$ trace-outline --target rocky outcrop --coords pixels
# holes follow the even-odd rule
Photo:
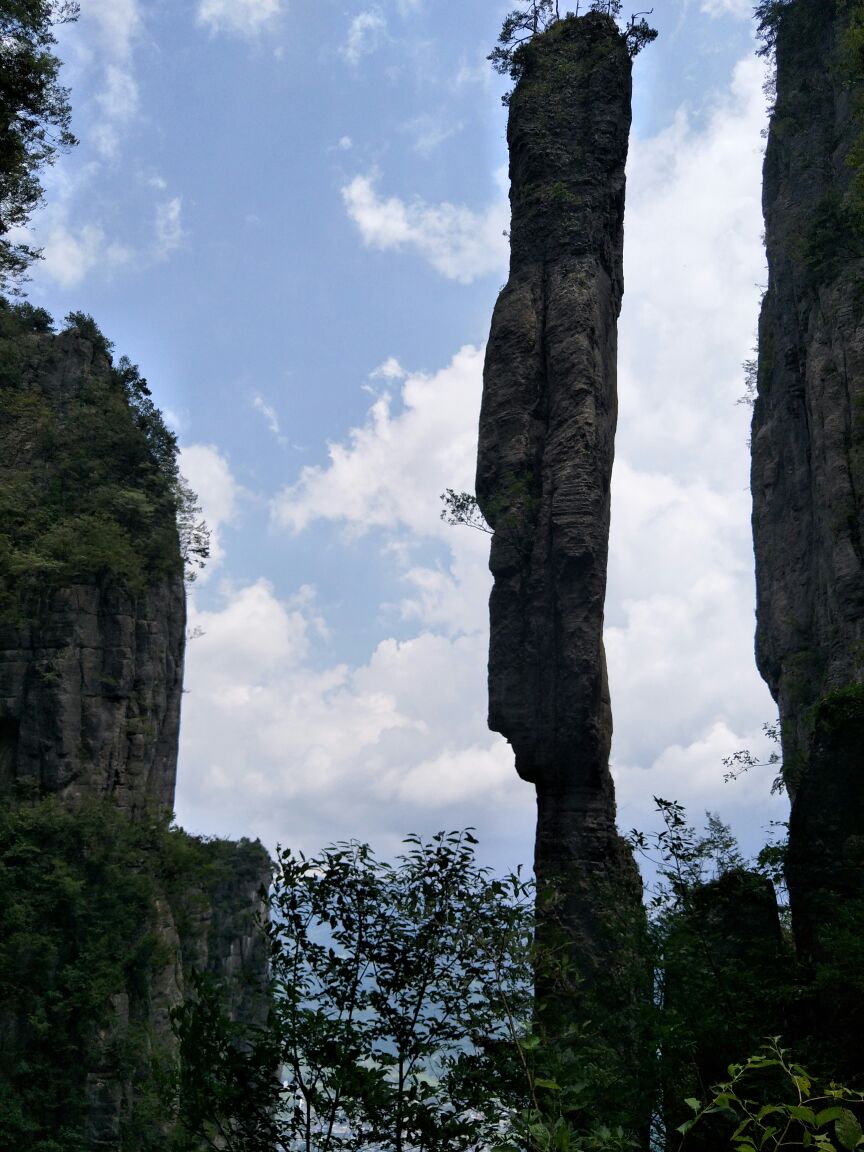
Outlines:
[[[207,972],[224,986],[227,1012],[236,1023],[262,1025],[268,1009],[268,947],[258,922],[267,914],[261,891],[269,886],[271,862],[259,843],[198,840],[168,826],[174,800],[182,687],[186,612],[174,439],[150,401],[146,384],[128,362],[113,363],[109,344],[87,316],[56,337],[44,312],[0,301],[0,799],[9,818],[0,831],[0,909],[14,909],[14,929],[0,943],[0,1143],[22,1139],[17,1128],[5,1128],[4,1101],[14,1098],[22,1129],[53,1138],[61,1121],[78,1140],[116,1152],[160,1145],[171,1124],[153,1080],[153,1060],[171,1060],[177,1052],[170,1012],[193,992],[192,974]],[[38,990],[28,989],[20,959],[33,949],[54,955]],[[55,1021],[52,1047],[33,1023],[40,1015]],[[43,885],[44,871],[64,878],[71,896]],[[30,1092],[33,1068],[52,1084],[52,1092]],[[89,1006],[72,1020],[65,1008],[71,995]]]
[[[86,796],[110,796],[118,806],[136,817],[145,812],[169,812],[173,809],[185,637],[185,599],[182,576],[162,580],[136,596],[109,580],[46,591],[20,620],[0,626],[0,730],[4,752],[0,758],[0,789],[21,788],[39,794],[58,793],[72,800]]]
[[[805,965],[829,960],[840,910],[864,896],[864,744],[860,739],[864,714],[864,539],[864,254],[860,192],[856,193],[854,151],[861,129],[862,68],[848,33],[857,4],[842,0],[793,0],[779,11],[776,46],[777,92],[765,158],[763,199],[769,279],[759,324],[758,396],[754,408],[752,447],[753,522],[757,576],[757,661],[779,707],[785,774],[792,804],[787,872],[796,942]]]
[[[513,745],[517,773],[536,786],[538,811],[535,863],[540,896],[541,928],[551,922],[543,890],[557,890],[555,922],[570,942],[570,953],[587,989],[609,993],[616,1003],[633,993],[620,978],[627,954],[625,920],[641,923],[641,883],[631,855],[616,831],[614,790],[608,764],[612,729],[602,636],[615,428],[617,321],[621,303],[625,168],[630,122],[631,64],[624,38],[609,17],[594,13],[560,21],[522,48],[523,71],[511,97],[508,130],[512,207],[510,276],[495,305],[486,357],[476,487],[478,504],[494,532],[489,562],[495,581],[490,601],[489,724]]]

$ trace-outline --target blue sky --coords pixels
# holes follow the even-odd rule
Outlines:
[[[472,486],[483,347],[496,294],[506,277],[508,221],[503,83],[484,61],[509,5],[491,0],[318,0],[82,0],[81,20],[61,33],[79,146],[48,174],[46,205],[31,225],[46,254],[30,285],[30,297],[60,317],[72,309],[91,312],[120,352],[137,362],[182,440],[184,466],[214,529],[214,559],[192,592],[177,807],[181,824],[197,833],[258,836],[312,850],[338,837],[360,836],[387,854],[408,831],[475,825],[487,859],[504,868],[531,860],[532,790],[517,780],[506,745],[485,729],[487,538],[440,524],[438,493]],[[723,785],[722,757],[745,745],[755,748],[774,707],[752,664],[753,586],[747,484],[748,410],[738,405],[764,277],[759,200],[764,101],[748,0],[655,0],[659,39],[636,62],[625,249],[625,300],[621,323],[619,419],[606,634],[616,730],[613,752],[622,828],[650,826],[654,793],[722,813],[751,847],[782,805],[767,798],[769,774]]]

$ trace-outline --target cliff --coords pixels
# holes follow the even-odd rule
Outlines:
[[[753,416],[752,457],[753,524],[757,579],[756,659],[778,705],[781,722],[784,774],[792,802],[787,870],[795,937],[800,958],[823,989],[806,1030],[827,1038],[839,1072],[862,1072],[856,1053],[862,1012],[855,966],[860,970],[861,926],[860,906],[864,891],[864,741],[864,570],[864,315],[860,148],[863,61],[855,30],[863,10],[858,0],[795,0],[775,8],[777,91],[765,158],[763,197],[769,277],[759,325],[758,393]],[[846,976],[828,974],[844,951],[850,964]]]
[[[184,554],[196,543],[178,535],[178,514],[188,496],[177,473],[175,440],[153,405],[145,382],[128,361],[113,362],[111,347],[88,317],[75,315],[58,336],[44,311],[0,303],[0,923],[0,1147],[29,1147],[41,1140],[59,1140],[64,1150],[96,1147],[124,1151],[165,1147],[171,1123],[157,1088],[156,1068],[169,1069],[176,1053],[169,1015],[190,991],[192,973],[208,972],[225,985],[228,1009],[238,1022],[261,1023],[267,1007],[267,946],[256,928],[271,862],[259,844],[199,841],[169,826],[174,798],[185,642]]]
[[[607,15],[562,19],[521,48],[521,74],[510,100],[508,131],[512,207],[510,275],[495,305],[485,362],[476,487],[478,503],[493,532],[490,561],[494,584],[490,600],[489,725],[512,743],[517,773],[536,786],[538,813],[535,860],[541,933],[562,932],[583,987],[558,1022],[562,1025],[596,996],[620,1023],[634,995],[627,946],[642,922],[641,883],[632,856],[616,831],[614,789],[608,765],[612,726],[602,637],[610,510],[610,485],[617,411],[616,380],[617,320],[621,305],[625,167],[630,123],[631,63],[624,37]]]

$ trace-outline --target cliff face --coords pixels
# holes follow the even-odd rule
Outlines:
[[[508,129],[512,209],[510,274],[495,307],[486,355],[476,487],[479,506],[494,531],[489,565],[495,579],[490,601],[489,724],[512,743],[518,774],[536,786],[538,809],[535,867],[539,890],[554,888],[562,897],[556,916],[585,984],[619,998],[613,985],[626,963],[620,918],[641,919],[641,883],[631,856],[616,832],[614,791],[608,764],[612,727],[602,636],[615,427],[617,320],[621,305],[625,167],[630,121],[631,63],[624,40],[609,17],[595,13],[558,22],[524,47],[524,70],[511,97]]]
[[[30,783],[38,794],[58,793],[70,799],[86,796],[108,796],[135,817],[145,811],[171,811],[173,805],[185,635],[185,597],[181,576],[163,580],[136,596],[111,583],[78,585],[46,592],[32,608],[32,616],[0,628],[0,789]]]
[[[174,509],[165,480],[147,457],[146,433],[136,425],[104,343],[74,328],[60,335],[17,329],[0,340],[2,403],[0,489],[4,513],[0,573],[5,579],[5,603],[0,606],[0,789],[77,798],[107,796],[132,815],[171,811],[173,805],[185,641],[185,596]],[[118,563],[131,581],[115,578]],[[101,534],[108,543],[88,540]]]
[[[864,718],[864,568],[864,295],[861,291],[864,249],[851,160],[859,134],[862,69],[849,33],[858,0],[793,0],[781,13],[776,45],[777,93],[765,160],[763,197],[769,277],[759,328],[758,396],[754,410],[752,448],[753,522],[757,578],[757,661],[778,705],[782,726],[784,771],[792,801],[787,872],[797,947],[806,964],[826,960],[841,903],[864,895],[862,722]]]
[[[170,1126],[154,1085],[152,1060],[172,1061],[176,1050],[169,1014],[190,992],[193,972],[208,972],[225,985],[227,1009],[236,1022],[262,1024],[267,1008],[267,944],[255,923],[263,914],[261,889],[270,883],[270,861],[260,844],[200,841],[168,826],[174,799],[185,642],[185,600],[174,440],[151,403],[146,384],[128,362],[113,363],[109,345],[86,316],[56,337],[44,312],[0,302],[0,814],[0,920],[10,928],[0,938],[0,1145],[23,1146],[24,1133],[66,1137],[70,1148],[99,1147],[123,1152],[164,1146]]]

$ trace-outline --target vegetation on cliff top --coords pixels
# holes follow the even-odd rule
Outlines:
[[[577,0],[576,9],[561,15],[559,0],[518,0],[522,7],[514,9],[505,17],[496,45],[487,58],[498,73],[508,75],[517,83],[525,66],[525,46],[537,35],[543,33],[562,21],[579,17],[581,4]],[[650,26],[645,18],[651,12],[637,12],[621,25],[623,0],[588,0],[585,11],[605,14],[618,23],[621,35],[631,57],[635,57],[646,45],[655,39],[658,33]],[[509,102],[506,95],[503,102]]]
[[[90,318],[77,312],[67,316],[67,331],[75,330],[81,342],[77,364],[82,364],[81,380],[51,383],[58,351],[48,314],[25,303],[14,305],[0,299],[0,612],[13,609],[19,595],[110,575],[137,593],[154,579],[181,572],[185,563],[192,575],[208,556],[208,535],[194,496],[178,472],[176,439],[152,401],[147,383],[126,357],[112,362],[110,345]]]

